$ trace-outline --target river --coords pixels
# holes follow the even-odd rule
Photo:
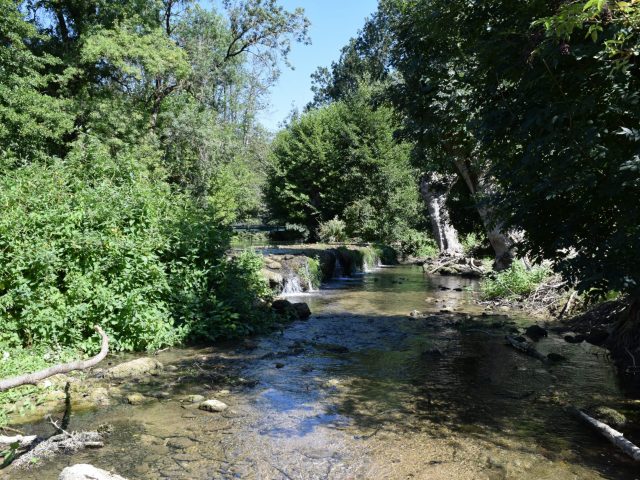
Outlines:
[[[103,448],[55,458],[26,472],[13,473],[10,478],[52,480],[67,464],[90,463],[132,479],[502,479],[637,479],[640,474],[622,454],[564,412],[562,405],[617,404],[624,398],[612,366],[599,348],[586,344],[573,345],[552,334],[538,343],[539,351],[561,353],[568,360],[551,366],[504,346],[504,329],[493,328],[497,322],[519,328],[533,323],[523,315],[481,317],[482,309],[472,302],[475,282],[453,277],[426,277],[417,266],[384,267],[365,275],[331,282],[320,291],[289,300],[308,302],[314,314],[309,320],[294,323],[273,334],[255,339],[256,345],[226,345],[213,348],[176,349],[158,354],[166,368],[164,375],[121,387],[126,391],[163,392],[159,399],[137,407],[120,403],[97,411],[73,414],[69,429],[89,430],[104,422],[114,427]],[[222,413],[206,413],[181,400],[191,393],[222,400],[230,406]],[[475,316],[484,326],[464,329],[456,325],[463,313]],[[413,310],[436,313],[446,308],[457,313],[413,318],[408,315]],[[32,431],[45,432],[51,427],[45,423],[29,427]]]

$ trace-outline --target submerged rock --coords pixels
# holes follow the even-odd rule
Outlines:
[[[218,400],[214,399],[210,399],[200,403],[198,408],[201,410],[211,412],[221,412],[227,409],[228,405]]]
[[[576,344],[581,343],[585,340],[585,336],[583,335],[579,335],[571,336],[573,335],[568,335],[564,337],[564,340],[568,343]]]
[[[190,403],[199,403],[205,401],[205,397],[201,395],[195,394],[191,395],[188,395],[184,400],[184,401]]]
[[[148,401],[148,398],[143,395],[139,393],[132,393],[126,397],[127,402],[131,405],[140,405]]]
[[[605,329],[596,327],[591,330],[588,334],[585,339],[589,343],[597,346],[601,346],[605,343],[609,336],[609,332]]]
[[[307,303],[301,302],[299,302],[299,303],[292,304],[295,309],[299,319],[304,320],[310,317],[312,313]]]
[[[528,337],[535,341],[537,341],[542,338],[548,336],[548,334],[547,330],[537,325],[532,325],[527,328],[525,332]]]
[[[65,468],[59,475],[58,480],[126,480],[125,478],[107,471],[88,464],[78,464]]]
[[[158,374],[163,369],[163,365],[157,360],[147,357],[144,357],[120,364],[109,369],[105,373],[105,377],[111,379],[121,379],[131,377],[136,377],[151,374],[151,375]]]
[[[555,362],[565,361],[567,359],[563,355],[555,353],[552,352],[552,353],[547,354],[547,357],[550,361]]]

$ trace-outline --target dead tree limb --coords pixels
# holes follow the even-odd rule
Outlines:
[[[511,335],[507,335],[505,338],[509,344],[511,346],[517,350],[528,355],[544,362],[548,362],[548,358],[537,350],[533,345],[528,342],[523,342],[519,341]]]
[[[107,356],[109,347],[109,341],[108,337],[103,330],[98,326],[94,326],[95,330],[99,333],[102,338],[101,350],[97,355],[89,359],[70,362],[65,364],[55,365],[49,368],[29,374],[11,378],[0,380],[0,392],[23,385],[34,385],[43,380],[54,375],[68,373],[77,370],[82,370],[93,367],[103,360]]]
[[[569,407],[569,411],[592,427],[608,440],[610,442],[621,450],[627,455],[636,461],[640,461],[640,448],[625,438],[622,433],[612,428],[608,425],[600,421],[573,407]]]

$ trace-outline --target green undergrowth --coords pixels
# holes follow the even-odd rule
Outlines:
[[[323,277],[320,261],[318,258],[311,257],[307,259],[306,267],[299,272],[299,273],[304,280],[310,284],[311,284],[314,289],[318,289],[322,283]]]
[[[72,348],[62,347],[57,348],[42,346],[32,348],[12,347],[0,344],[0,379],[9,378],[41,370],[56,364],[63,363],[78,359],[83,354]],[[27,411],[38,403],[38,399],[46,392],[47,387],[40,385],[25,385],[0,393],[0,427],[7,425],[9,412],[21,400],[18,415]]]
[[[552,272],[548,266],[544,265],[533,266],[529,270],[519,261],[515,261],[509,269],[496,273],[491,277],[484,279],[481,283],[481,290],[483,298],[488,299],[501,299],[516,300],[527,296],[535,291],[538,286],[551,276]]]

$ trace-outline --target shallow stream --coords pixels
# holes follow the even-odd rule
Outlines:
[[[166,368],[163,374],[143,382],[121,385],[121,389],[159,397],[141,406],[115,404],[97,411],[73,414],[70,430],[91,430],[106,422],[114,427],[103,448],[59,457],[27,472],[11,473],[10,478],[53,480],[64,466],[86,462],[132,479],[510,479],[640,479],[640,472],[622,454],[564,412],[562,403],[583,407],[591,404],[628,405],[632,415],[639,407],[618,386],[613,368],[600,349],[587,344],[572,345],[553,333],[536,346],[542,353],[555,352],[566,356],[568,361],[550,365],[518,353],[504,344],[504,325],[521,328],[534,322],[524,316],[482,315],[482,310],[472,302],[474,281],[451,277],[426,277],[418,267],[386,267],[356,278],[331,282],[320,291],[289,300],[307,302],[315,314],[307,321],[294,323],[273,334],[248,343],[213,348],[172,350],[157,355]],[[230,408],[222,413],[205,413],[183,399],[191,393],[224,401]],[[464,314],[472,315],[485,324],[461,330],[456,324]],[[45,422],[26,429],[42,433],[52,430]],[[414,319],[407,314],[414,310],[437,313]],[[630,432],[631,439],[640,442],[637,430]],[[455,313],[438,314],[444,308]]]

